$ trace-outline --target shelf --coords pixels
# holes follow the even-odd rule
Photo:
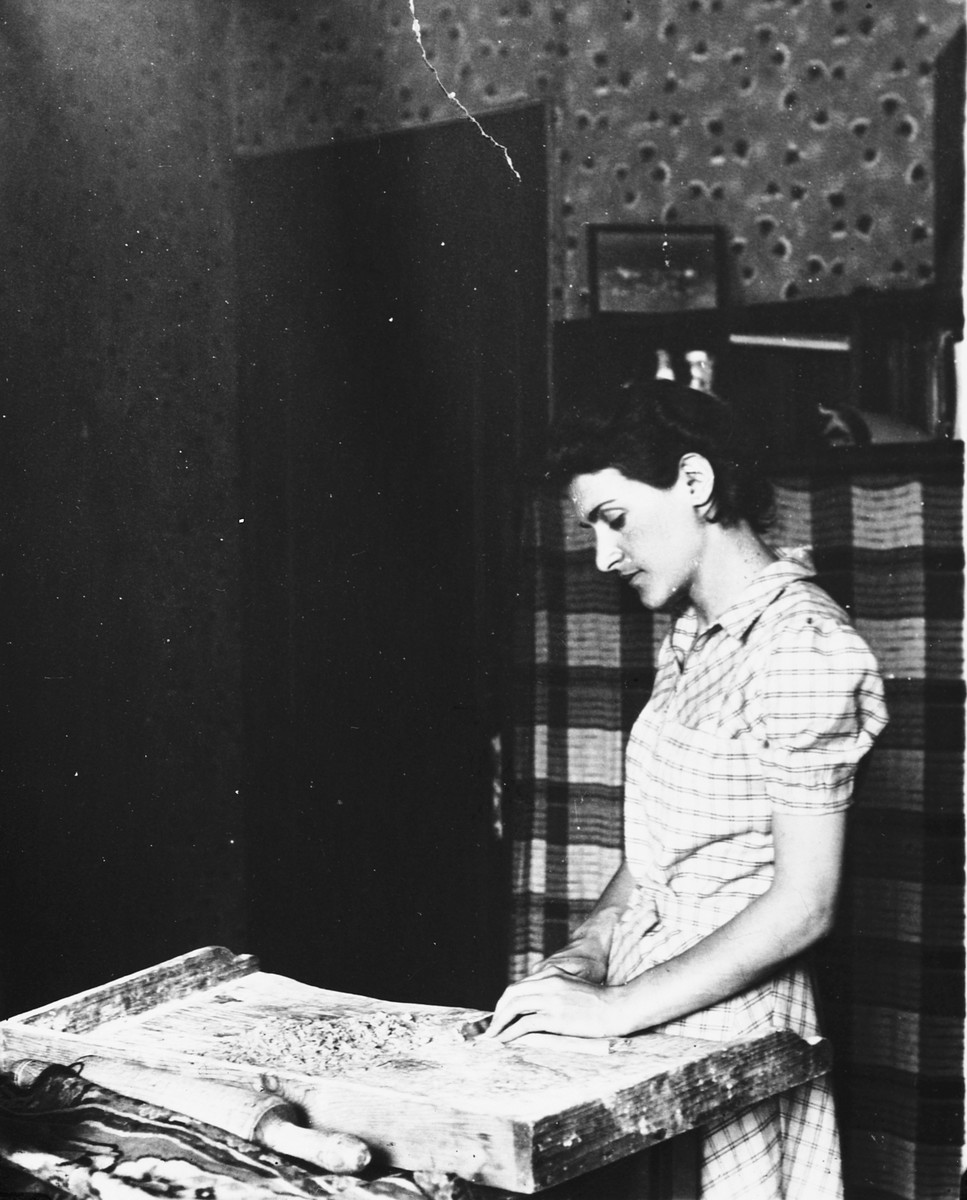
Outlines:
[[[802,477],[880,475],[912,473],[923,474],[956,475],[958,483],[962,478],[964,463],[964,442],[952,439],[882,444],[860,447],[831,448],[817,453],[779,456],[769,474],[772,479],[779,481]]]
[[[871,437],[874,468],[929,438],[928,444],[948,442],[955,426],[956,388],[953,347],[962,329],[960,297],[954,301],[930,286],[884,292],[857,291],[848,296],[669,314],[609,314],[554,325],[554,403],[582,403],[613,383],[655,377],[659,349],[666,351],[678,379],[687,383],[686,351],[706,350],[715,361],[713,388],[732,400],[758,430],[770,454],[800,461],[804,453],[825,470],[825,456],[842,448],[823,449],[824,431],[832,421],[858,438]],[[927,461],[933,450],[913,450]]]

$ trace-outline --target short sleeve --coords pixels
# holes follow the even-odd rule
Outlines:
[[[857,768],[888,721],[882,679],[873,653],[842,614],[818,611],[810,614],[798,614],[770,644],[762,662],[758,689],[764,741],[761,753],[763,780],[775,810],[806,815],[841,811],[850,805]]]

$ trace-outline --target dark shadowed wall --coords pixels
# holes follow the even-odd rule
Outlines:
[[[231,232],[227,219],[227,129],[222,58],[227,6],[191,0],[45,0],[40,5],[13,0],[0,17],[0,528],[3,682],[0,830],[0,1008],[17,1011],[212,941],[238,945],[242,914],[239,776],[238,535]]]

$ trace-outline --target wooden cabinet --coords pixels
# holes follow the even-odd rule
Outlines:
[[[526,185],[481,150],[479,134],[469,122],[242,161],[237,166],[240,317],[240,398],[245,498],[243,651],[247,753],[245,789],[251,946],[272,969],[358,993],[492,1006],[504,983],[505,851],[492,832],[492,740],[503,725],[503,671],[513,585],[519,464],[543,412],[546,378],[544,109],[535,105],[506,115],[493,129],[526,169]]]

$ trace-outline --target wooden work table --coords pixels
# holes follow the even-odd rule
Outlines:
[[[170,1163],[156,1153],[158,1137],[181,1144],[173,1158],[181,1162],[198,1152],[211,1180],[199,1174],[189,1190],[214,1199],[247,1194],[373,1196],[430,1200],[533,1195],[566,1200],[607,1196],[697,1196],[693,1153],[663,1159],[653,1148],[687,1146],[690,1131],[829,1070],[829,1046],[782,1032],[744,1041],[716,1043],[656,1034],[602,1040],[530,1035],[507,1046],[478,1042],[466,1035],[485,1014],[475,1010],[437,1008],[331,992],[260,971],[253,957],[207,948],[0,1023],[0,1058],[9,1104],[0,1110],[0,1159],[74,1193],[104,1195],[123,1180],[125,1194],[186,1195],[185,1186],[167,1177]],[[302,1023],[306,1029],[355,1028],[395,1019],[431,1032],[403,1049],[358,1055],[325,1070],[291,1050],[237,1054],[238,1045],[261,1047],[262,1031]],[[9,1071],[35,1078],[44,1064],[82,1065],[47,1076],[60,1131],[68,1128],[73,1093],[77,1113],[89,1115],[79,1140],[70,1132],[57,1143],[37,1115],[11,1122],[20,1094]],[[311,1169],[291,1158],[289,1137],[315,1137],[323,1151]],[[327,1145],[344,1154],[361,1139],[373,1158],[328,1172]],[[282,1122],[260,1124],[271,1099],[292,1104],[303,1131]]]

